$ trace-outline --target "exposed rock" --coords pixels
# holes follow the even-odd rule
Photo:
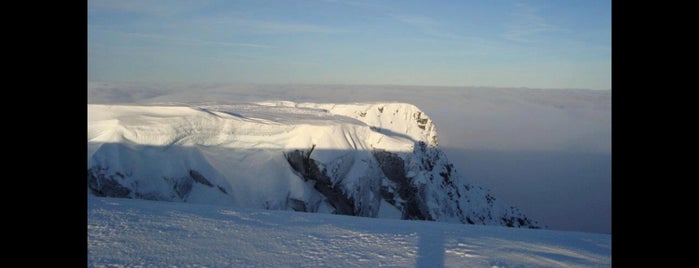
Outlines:
[[[213,187],[214,185],[198,172],[194,170],[190,170],[189,173],[189,174],[194,181],[210,187]]]
[[[404,160],[394,153],[379,150],[375,150],[373,154],[378,162],[381,169],[386,177],[394,183],[390,186],[385,188],[381,195],[391,204],[401,208],[403,214],[402,219],[432,220],[429,213],[426,213],[420,204],[423,201],[419,194],[421,192],[413,183],[411,178],[407,178],[404,165]],[[404,202],[396,202],[393,193],[397,193],[400,198]]]
[[[119,183],[117,178],[123,179],[124,175],[118,172],[110,174],[108,167],[104,167],[94,166],[96,167],[89,168],[87,173],[88,189],[97,196],[104,197],[113,197],[130,198],[132,191],[128,188],[123,186]]]
[[[326,174],[325,170],[320,170],[315,160],[311,159],[310,155],[315,147],[314,145],[310,150],[296,150],[286,153],[285,156],[291,167],[299,174],[302,179],[314,181],[314,188],[327,199],[328,203],[335,208],[335,213],[345,215],[357,215],[352,198],[344,194],[339,185],[333,186],[330,177]]]

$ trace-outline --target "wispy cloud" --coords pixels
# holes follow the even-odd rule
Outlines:
[[[445,30],[445,24],[440,20],[425,16],[412,14],[408,14],[397,12],[395,6],[387,6],[376,4],[370,1],[368,2],[353,0],[323,0],[321,1],[356,7],[378,13],[378,16],[384,16],[414,29],[424,35],[432,38],[465,41],[471,41],[473,38],[448,30]]]
[[[414,15],[392,15],[388,15],[395,20],[408,26],[414,28],[422,34],[436,38],[442,39],[461,40],[461,41],[470,40],[471,38],[443,29],[444,25],[439,21],[435,19],[429,17]]]
[[[538,8],[527,4],[519,3],[515,5],[516,10],[513,16],[513,21],[506,25],[507,31],[503,34],[503,38],[514,41],[531,43],[532,42],[536,42],[536,37],[544,34],[564,30],[545,21],[545,18],[540,15]]]
[[[400,22],[416,26],[423,27],[430,27],[434,26],[438,24],[434,19],[428,17],[412,15],[392,15],[392,17]]]
[[[110,0],[88,0],[88,9],[95,10],[125,13],[146,14],[150,16],[170,16],[179,13],[188,11],[207,3],[205,1],[199,1],[153,0],[120,0],[116,1]]]
[[[255,33],[268,34],[287,34],[310,33],[335,34],[349,32],[348,30],[325,26],[305,23],[298,23],[262,20],[244,19],[228,19],[226,20],[219,20],[218,23],[228,23],[235,27],[234,29],[245,30]]]
[[[112,33],[134,38],[154,40],[173,42],[185,43],[191,45],[204,45],[223,46],[240,47],[263,48],[269,48],[272,46],[261,44],[250,43],[240,42],[230,42],[214,41],[181,37],[172,35],[155,34],[145,33],[141,33],[118,31],[109,30],[103,29],[99,29],[99,31]]]
[[[366,1],[346,0],[321,0],[321,1],[329,3],[339,4],[347,6],[360,8],[362,9],[382,11],[388,11],[393,9],[389,7],[384,5],[376,4],[375,1]]]

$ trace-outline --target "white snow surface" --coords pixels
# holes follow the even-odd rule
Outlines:
[[[429,118],[414,105],[403,103],[380,103],[332,104],[296,103],[285,101],[283,102],[264,102],[248,104],[181,106],[149,106],[88,104],[88,142],[95,144],[110,143],[128,143],[155,146],[193,146],[198,145],[234,148],[295,149],[308,149],[314,144],[320,148],[346,150],[368,149],[377,148],[395,151],[412,151],[411,145],[417,140],[436,145],[436,132]],[[357,131],[369,133],[368,140],[355,140]],[[415,120],[423,118],[427,120],[423,130],[415,124]],[[335,134],[341,134],[347,138],[339,141]],[[376,132],[370,131],[370,127],[376,128]],[[90,150],[88,157],[95,151]],[[329,135],[318,135],[325,132]]]
[[[467,225],[435,222],[380,219],[313,213],[232,208],[223,206],[98,197],[88,196],[88,221],[88,267],[611,267],[611,236],[606,234],[509,228],[493,226]]]
[[[280,102],[272,103],[184,107],[180,106],[88,105],[88,167],[108,164],[110,169],[137,174],[142,179],[137,182],[141,188],[146,187],[148,192],[165,192],[171,185],[149,178],[171,177],[187,173],[188,169],[194,168],[207,178],[214,178],[222,185],[232,184],[235,188],[223,186],[234,198],[218,197],[205,192],[190,195],[187,202],[231,204],[243,207],[255,207],[280,208],[289,196],[303,200],[308,198],[310,188],[288,168],[282,153],[295,149],[307,149],[316,147],[312,158],[330,163],[341,162],[348,154],[359,155],[361,159],[370,158],[370,149],[381,149],[397,152],[412,152],[415,140],[436,141],[434,128],[431,123],[425,130],[406,124],[410,117],[421,112],[414,105],[400,103],[388,104],[366,104],[346,105]],[[348,163],[339,167],[361,173],[359,164]],[[378,117],[379,108],[392,111],[390,116]],[[373,123],[381,129],[370,130],[370,126],[354,117]],[[153,185],[143,185],[144,180]]]

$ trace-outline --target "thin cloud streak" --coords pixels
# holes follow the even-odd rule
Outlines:
[[[271,48],[272,46],[261,44],[248,43],[234,42],[230,42],[212,41],[179,37],[170,35],[150,34],[139,33],[118,31],[106,30],[100,30],[100,31],[113,33],[137,38],[146,39],[165,41],[169,41],[187,43],[193,45],[205,45],[228,46],[240,47],[263,48]]]
[[[315,33],[328,34],[337,34],[350,32],[348,30],[312,24],[295,23],[263,20],[241,19],[231,19],[229,20],[219,20],[219,23],[228,23],[240,29],[246,29],[256,33],[281,34]]]
[[[560,31],[564,30],[561,28],[546,22],[545,18],[539,15],[538,8],[525,4],[519,3],[514,5],[517,10],[514,16],[514,21],[507,25],[508,31],[501,36],[504,38],[513,41],[531,43],[536,42],[536,36],[541,34]]]
[[[126,13],[137,14],[145,14],[145,15],[158,17],[175,15],[184,12],[188,11],[207,3],[209,1],[180,1],[168,0],[164,1],[152,0],[148,1],[144,0],[120,0],[116,1],[108,0],[88,0],[88,10]]]
[[[470,41],[471,38],[458,34],[451,32],[446,31],[439,29],[439,26],[443,24],[439,21],[429,17],[412,15],[398,15],[388,14],[391,18],[397,21],[415,28],[423,34],[441,39],[450,39],[464,41]]]
[[[436,22],[436,21],[430,18],[422,16],[410,15],[391,15],[391,18],[392,17],[400,22],[408,24],[422,27],[433,26],[439,23]]]
[[[350,0],[322,0],[323,2],[337,4],[359,8],[369,10],[380,11],[384,11],[393,10],[387,6],[373,3],[373,2],[352,1]]]

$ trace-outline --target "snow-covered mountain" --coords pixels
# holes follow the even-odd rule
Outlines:
[[[237,207],[329,213],[370,217],[427,220],[448,222],[538,228],[538,224],[525,216],[521,211],[495,198],[485,189],[471,184],[460,176],[439,146],[434,122],[415,105],[400,103],[319,104],[280,101],[221,105],[171,106],[88,105],[88,193],[98,196],[133,198],[224,205]]]

